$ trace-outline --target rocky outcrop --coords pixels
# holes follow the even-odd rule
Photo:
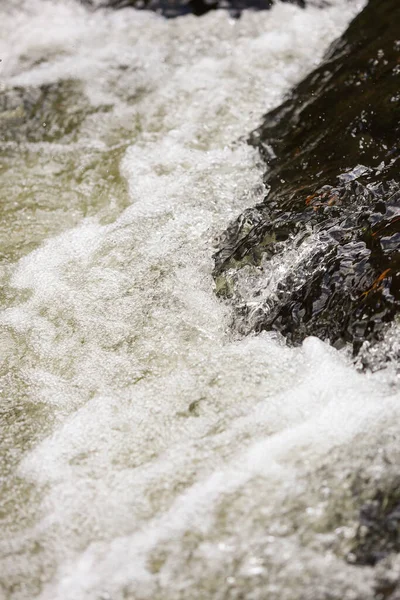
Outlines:
[[[388,323],[394,319],[400,308],[400,181],[399,174],[400,100],[400,44],[397,25],[400,21],[400,5],[397,0],[371,0],[363,12],[356,18],[343,36],[331,49],[323,64],[300,84],[283,104],[265,116],[261,126],[251,135],[250,142],[258,148],[267,165],[264,180],[268,193],[262,203],[244,213],[226,232],[224,244],[215,256],[215,277],[218,291],[234,301],[240,331],[279,330],[291,343],[300,343],[307,335],[316,335],[338,346],[350,341],[356,355],[364,343],[380,340]],[[261,301],[259,291],[268,279],[271,259],[278,254],[284,255],[291,250],[299,257],[298,262],[278,284],[272,293]],[[244,267],[251,271],[253,291],[244,295],[237,283],[239,274]]]

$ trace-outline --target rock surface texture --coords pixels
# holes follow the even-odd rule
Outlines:
[[[300,343],[306,336],[315,335],[328,340],[338,347],[350,341],[356,354],[364,347],[381,340],[388,323],[396,317],[400,303],[400,185],[399,181],[400,89],[400,42],[399,38],[400,6],[397,0],[371,0],[340,40],[334,44],[322,65],[298,85],[286,102],[265,116],[263,123],[251,136],[250,143],[258,147],[267,167],[264,178],[267,193],[264,202],[242,214],[225,233],[223,245],[215,256],[215,277],[218,291],[231,298],[237,308],[237,321],[240,332],[278,330],[292,343]],[[283,261],[290,252],[294,266],[280,279],[271,280],[271,272],[279,254]]]

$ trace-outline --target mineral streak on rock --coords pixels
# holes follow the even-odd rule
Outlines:
[[[274,329],[282,332],[291,343],[300,343],[307,335],[317,335],[338,346],[350,341],[356,355],[364,342],[373,343],[380,339],[388,323],[395,317],[400,305],[400,182],[398,172],[400,121],[400,42],[399,38],[400,6],[397,0],[372,0],[330,50],[323,64],[298,85],[284,103],[265,116],[263,123],[251,136],[250,143],[257,147],[268,166],[264,178],[267,194],[262,203],[247,211],[228,228],[223,247],[216,253],[214,274],[218,292],[231,298],[236,307],[238,328],[243,332]],[[267,299],[258,300],[260,289],[269,275],[270,258],[291,249],[300,252],[311,239],[317,240],[311,252],[279,282],[274,291]],[[246,265],[255,272],[258,283],[244,297],[237,284],[240,271]]]

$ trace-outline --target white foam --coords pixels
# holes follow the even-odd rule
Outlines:
[[[80,78],[92,103],[112,102],[116,119],[122,110],[127,125],[136,118],[141,128],[119,167],[128,182],[131,205],[113,222],[104,226],[94,218],[46,242],[16,264],[10,285],[31,295],[2,312],[1,321],[21,347],[19,374],[29,386],[29,402],[47,406],[52,433],[24,456],[17,474],[40,489],[33,525],[20,527],[13,548],[14,571],[21,580],[30,569],[33,581],[18,590],[17,598],[68,599],[121,598],[176,600],[180,598],[222,598],[231,585],[241,592],[251,589],[254,598],[300,598],[313,589],[336,587],[337,599],[371,593],[372,572],[362,574],[330,551],[317,525],[330,510],[313,482],[321,468],[332,485],[346,489],[340,475],[362,466],[359,440],[367,433],[375,447],[387,422],[398,417],[398,393],[384,374],[360,376],[343,356],[316,339],[308,339],[301,348],[291,349],[272,333],[235,341],[229,333],[230,311],[215,297],[211,275],[213,238],[242,210],[262,197],[256,151],[238,141],[322,55],[324,49],[360,6],[342,1],[323,11],[280,4],[268,13],[247,13],[237,22],[220,10],[199,20],[191,16],[174,21],[130,10],[90,13],[68,2],[33,3],[1,21],[6,84],[33,85],[65,78]],[[102,139],[104,122],[89,119],[82,131],[83,140]],[[298,497],[307,498],[309,512],[299,528]],[[11,579],[10,562],[2,561],[2,572]],[[340,462],[334,452],[344,447]]]

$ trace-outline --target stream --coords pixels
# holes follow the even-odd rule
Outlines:
[[[0,600],[370,600],[382,598],[400,572],[400,561],[392,556],[374,565],[356,565],[360,508],[375,499],[378,488],[387,499],[398,485],[400,395],[399,378],[394,365],[376,372],[356,370],[348,348],[338,350],[314,336],[291,348],[277,331],[245,335],[231,325],[235,317],[231,304],[215,295],[213,256],[229,223],[265,197],[264,166],[256,149],[245,142],[265,113],[281,103],[292,87],[319,64],[327,48],[365,4],[357,0],[334,0],[322,9],[312,2],[306,9],[280,2],[267,11],[244,11],[239,20],[222,10],[168,20],[155,13],[131,9],[94,11],[71,0],[2,0],[0,8],[0,276],[2,287],[0,298]],[[271,263],[272,280],[288,273],[297,257],[290,250]]]

